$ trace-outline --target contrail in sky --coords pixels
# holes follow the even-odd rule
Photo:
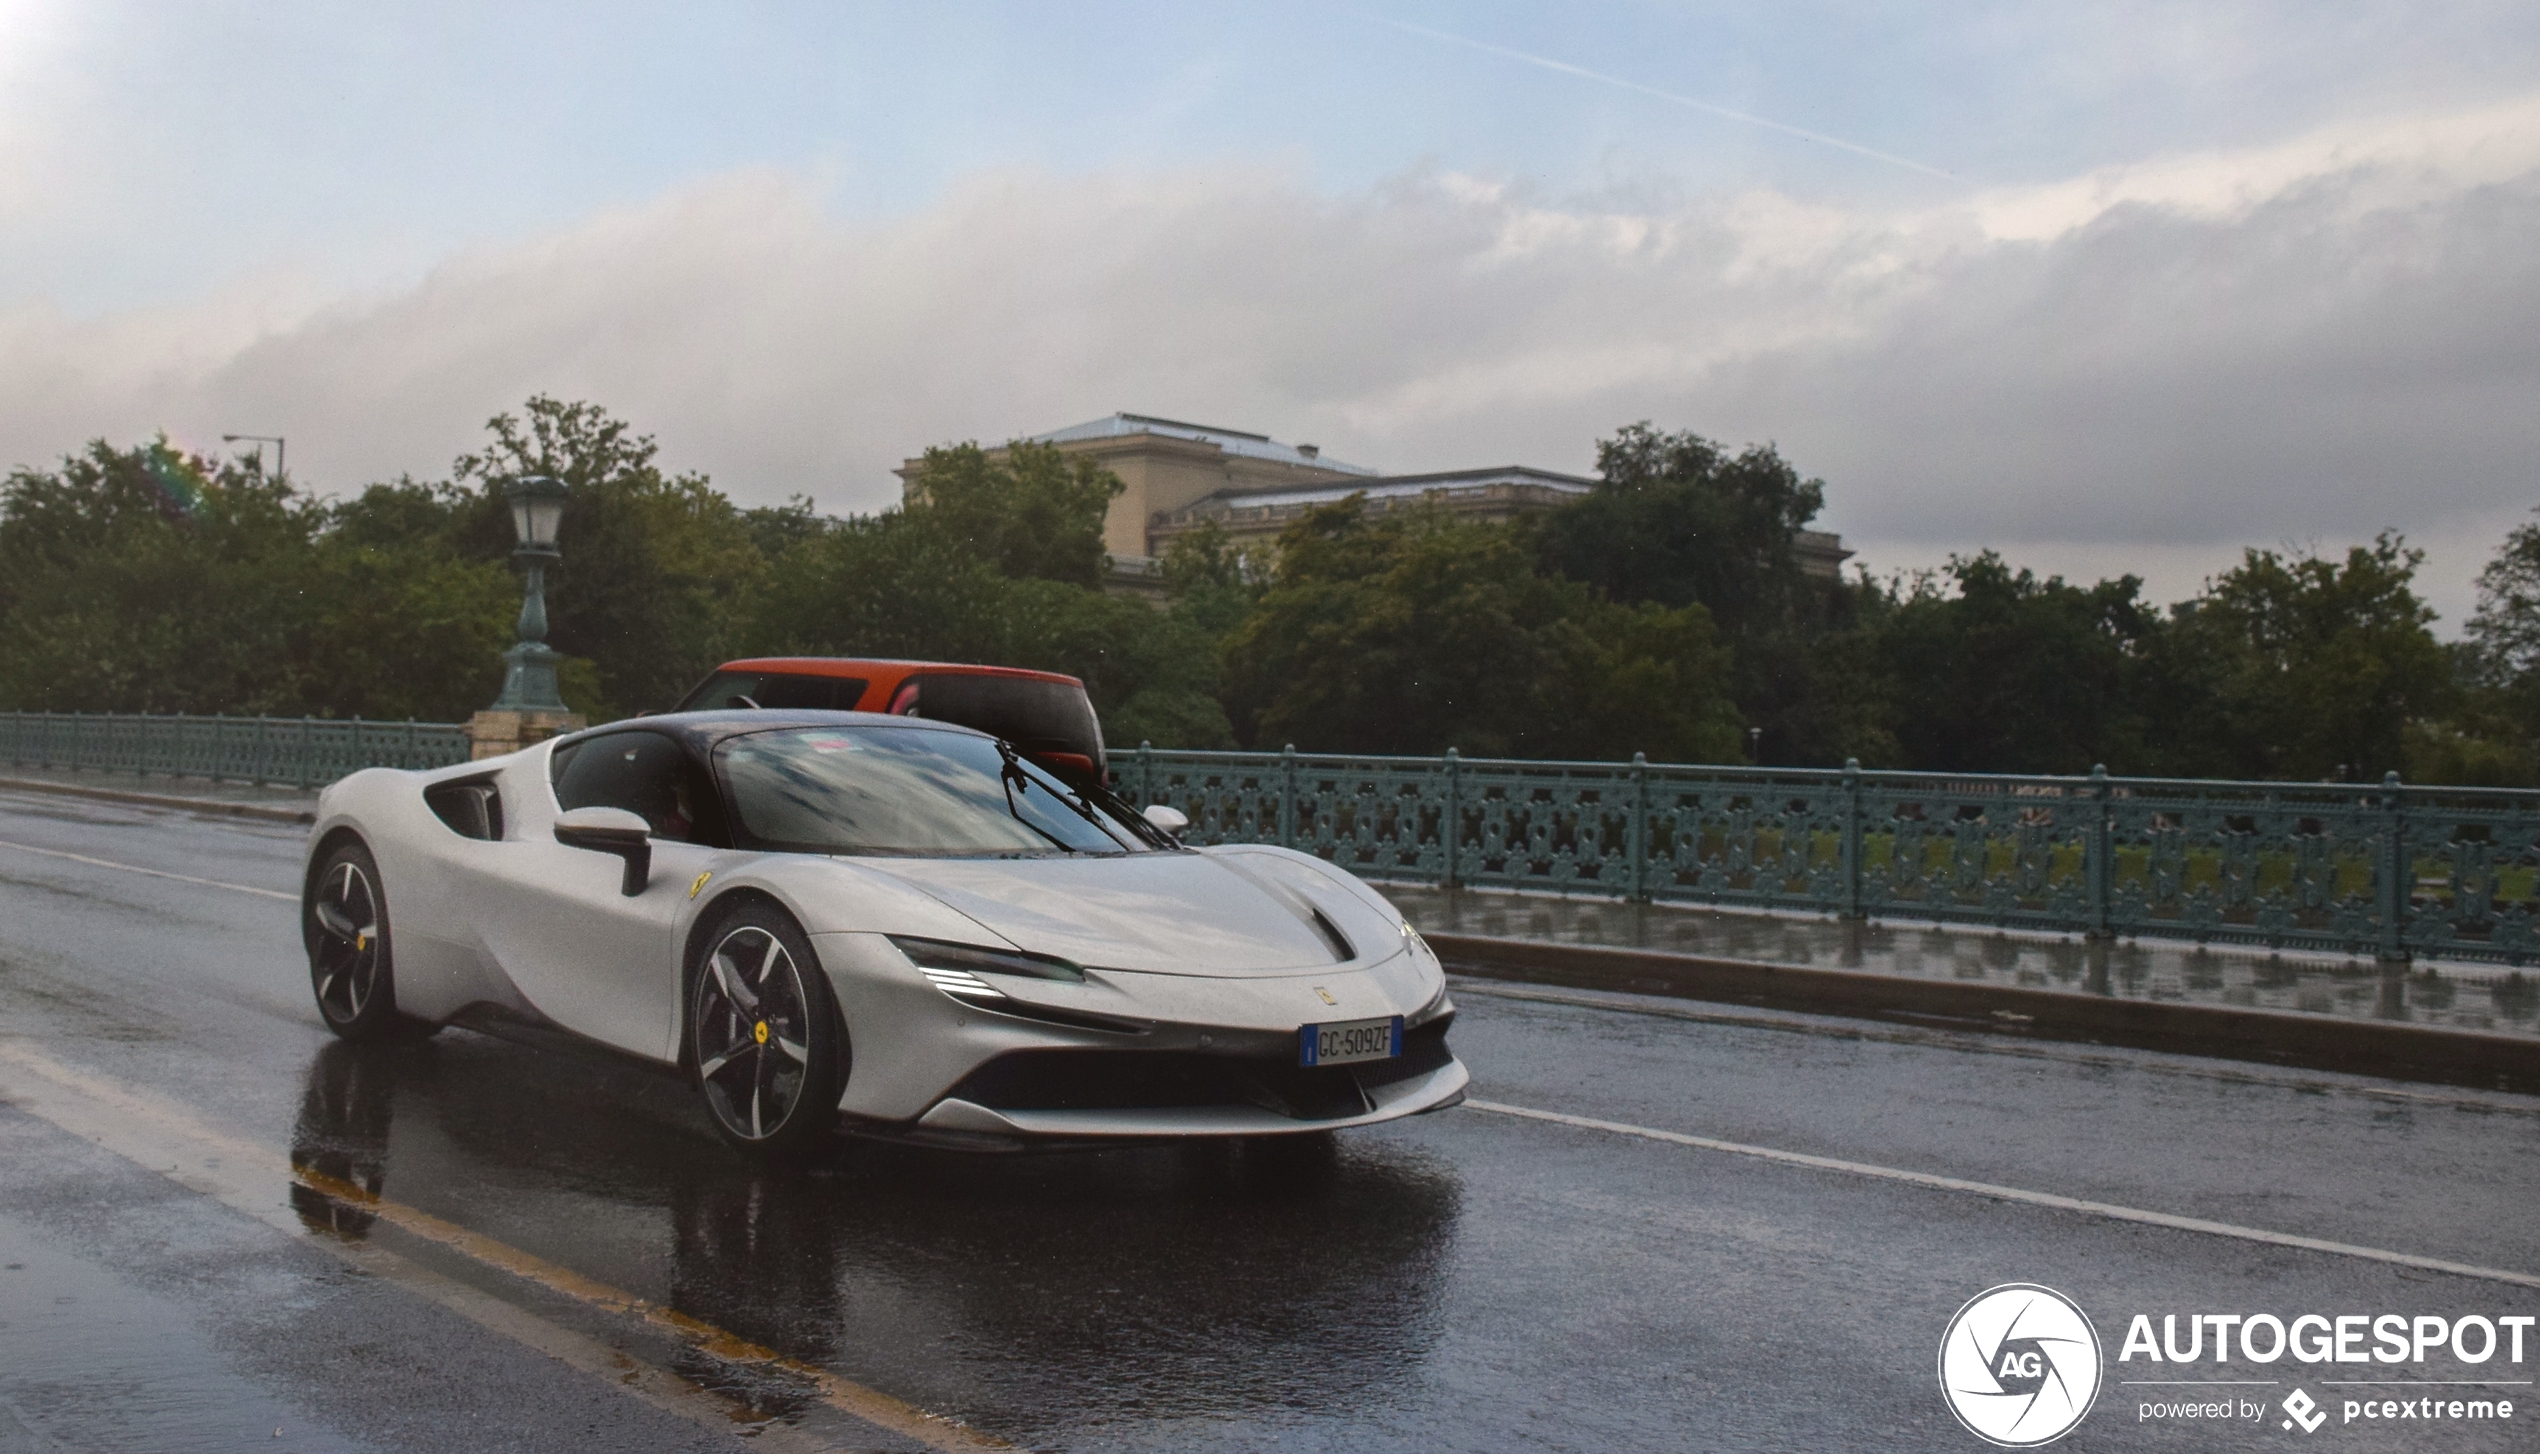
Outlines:
[[[1613,86],[1728,119],[1761,127],[1945,180],[1964,182],[1958,175],[1906,158],[1812,131],[1716,105],[1568,63],[1363,12],[1363,17],[1402,31],[1482,51],[1538,67]]]

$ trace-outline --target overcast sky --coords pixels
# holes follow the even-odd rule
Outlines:
[[[2250,545],[2347,545],[2390,526],[2430,549],[2427,590],[2455,628],[2477,567],[2540,493],[2540,8],[2525,4],[1504,4],[1228,5],[246,5],[0,0],[0,465],[44,465],[91,439],[287,434],[293,475],[329,492],[402,473],[438,478],[491,414],[540,391],[603,402],[747,503],[808,493],[826,510],[874,509],[896,495],[889,467],[932,442],[1034,433],[1122,409],[1246,427],[1394,472],[1515,463],[1586,472],[1598,437],[1639,418],[1737,443],[1768,440],[1829,485],[1826,519],[1884,571],[1984,548],[2081,579],[2131,571],[2174,600]]]

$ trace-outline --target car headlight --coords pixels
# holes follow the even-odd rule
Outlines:
[[[1406,1027],[1415,1027],[1455,1013],[1455,1007],[1447,993],[1443,965],[1433,949],[1408,921],[1400,923],[1400,933],[1406,944],[1416,955],[1424,959],[1439,971],[1439,988],[1427,1003],[1405,1018]]]
[[[1439,989],[1424,1006],[1406,1017],[1404,1022],[1406,1029],[1420,1026],[1454,1014],[1456,1007],[1449,996],[1445,985],[1441,982]]]
[[[1080,983],[1086,978],[1082,968],[1070,961],[1054,956],[908,936],[886,936],[932,984],[945,993],[959,999],[981,1002],[1007,999],[1004,993],[979,975],[1006,974],[1044,980]]]

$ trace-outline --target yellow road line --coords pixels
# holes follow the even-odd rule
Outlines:
[[[0,1041],[0,1064],[21,1071],[5,1088],[15,1106],[296,1237],[309,1233],[283,1194],[291,1181],[359,1209],[407,1233],[590,1307],[666,1330],[717,1360],[774,1369],[812,1388],[827,1405],[857,1419],[945,1452],[1010,1449],[1005,1442],[679,1312],[646,1300],[440,1218],[289,1162],[280,1152],[206,1126],[186,1112],[110,1080],[67,1066],[22,1043]],[[664,1410],[727,1430],[759,1419],[738,1403],[374,1246],[320,1237],[315,1242],[490,1329],[612,1382]],[[800,1434],[765,1424],[765,1434]]]

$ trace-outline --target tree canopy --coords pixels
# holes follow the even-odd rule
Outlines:
[[[1104,591],[1103,522],[1121,482],[1086,458],[1045,445],[950,443],[924,453],[901,508],[834,518],[807,503],[742,509],[701,474],[664,472],[654,440],[596,405],[539,396],[487,422],[485,442],[438,480],[392,479],[326,500],[243,460],[200,459],[161,440],[121,449],[101,441],[47,470],[17,469],[0,486],[0,708],[461,718],[493,696],[520,599],[502,487],[520,474],[553,474],[572,488],[548,602],[568,703],[600,720],[671,703],[719,659],[752,654],[882,655],[1003,662],[1082,676],[1115,743],[1327,751],[1700,761],[2072,773],[2100,763],[2120,773],[2530,783],[2540,780],[2540,520],[2513,530],[2484,575],[2464,641],[2444,646],[2414,582],[2422,555],[2393,533],[2339,554],[2251,550],[2189,600],[2157,607],[2132,576],[2086,584],[2033,574],[1987,550],[1889,580],[1811,576],[1796,549],[1826,493],[1779,454],[1631,424],[1598,446],[1602,481],[1575,504],[1500,525],[1426,509],[1372,513],[1357,499],[1310,512],[1269,548],[1240,549],[1212,526],[1178,539],[1164,557],[1162,605]]]
[[[1368,518],[1356,499],[1309,513],[1282,537],[1274,580],[1226,644],[1227,698],[1239,735],[1262,745],[1285,741],[1385,753],[1434,753],[1450,746],[1485,756],[1588,757],[1643,750],[1671,758],[1715,760],[1736,755],[1740,731],[1726,694],[1727,653],[1715,643],[1708,613],[1700,606],[1626,605],[1599,597],[1583,584],[1538,572],[1511,531],[1428,513]]]

